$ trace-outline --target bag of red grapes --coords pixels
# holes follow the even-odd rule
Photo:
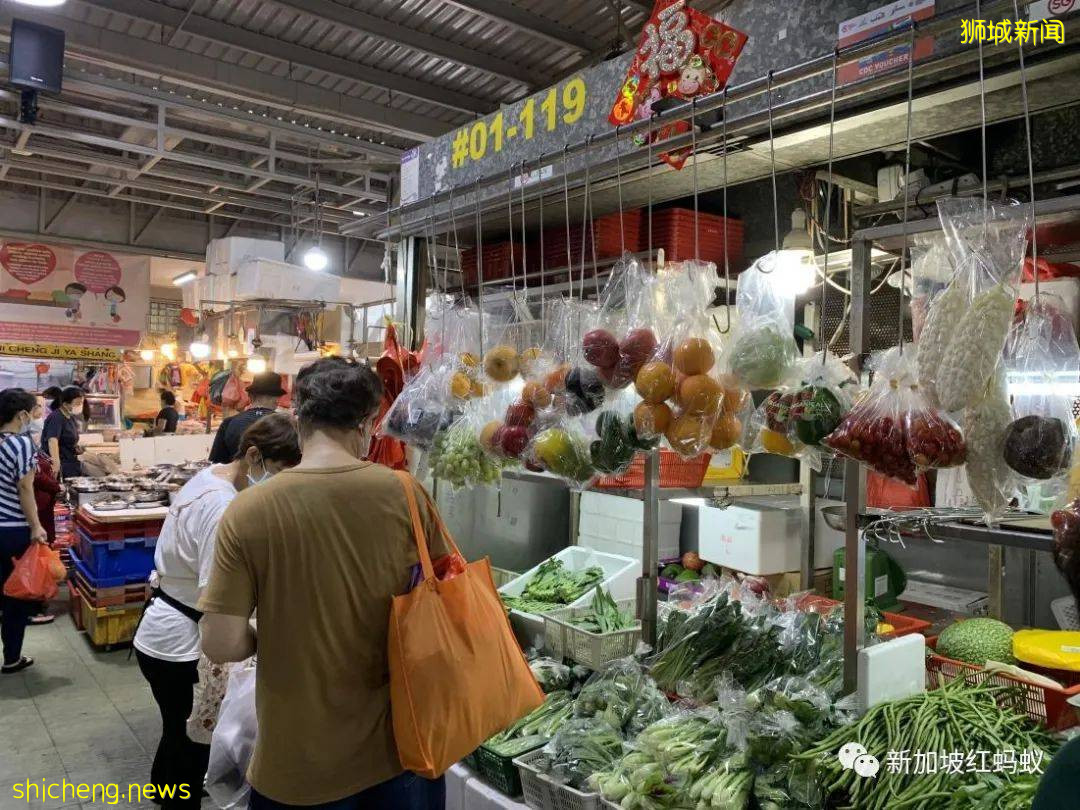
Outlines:
[[[825,438],[824,444],[839,454],[851,458],[884,475],[915,487],[920,471],[958,466],[965,462],[966,448],[960,428],[946,413],[931,405],[928,399],[919,389],[916,379],[914,351],[904,353],[895,347],[875,355],[871,360],[873,381],[867,394],[853,406],[835,431]]]

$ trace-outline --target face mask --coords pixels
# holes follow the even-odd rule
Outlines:
[[[31,436],[38,435],[44,430],[44,419],[35,419],[31,418],[26,424],[23,432]]]
[[[246,475],[249,486],[254,486],[268,480],[273,474],[267,471],[264,464],[262,475],[258,478],[253,477],[249,471]]]

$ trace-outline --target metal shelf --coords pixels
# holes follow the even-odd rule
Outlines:
[[[687,498],[700,498],[713,499],[721,501],[740,497],[765,496],[798,495],[802,493],[802,487],[799,483],[781,484],[734,483],[729,485],[713,485],[694,488],[659,488],[658,499],[664,501]],[[565,480],[545,472],[535,472],[527,470],[504,470],[502,474],[507,479],[569,487]],[[644,497],[644,489],[622,489],[601,487],[587,490],[596,493],[640,500]]]

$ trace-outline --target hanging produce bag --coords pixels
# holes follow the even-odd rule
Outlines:
[[[414,489],[414,480],[405,473],[397,473],[407,497],[424,584],[392,600],[388,641],[391,703],[394,734],[402,767],[426,778],[436,778],[490,737],[538,707],[545,698],[516,642],[506,612],[493,585],[489,560],[468,563],[463,573],[446,582],[440,581],[434,571]],[[461,555],[430,501],[428,507],[449,551]]]
[[[966,477],[968,486],[976,502],[983,510],[987,525],[995,523],[1005,511],[1012,497],[1015,478],[1004,459],[1006,433],[1012,420],[1004,370],[999,364],[982,399],[975,406],[964,410],[963,423],[966,448]]]
[[[582,336],[582,353],[586,362],[593,367],[607,387],[624,388],[631,383],[640,367],[652,357],[657,347],[657,340],[653,325],[653,311],[654,277],[636,258],[628,257],[615,266],[600,296],[595,315]]]
[[[778,272],[779,260],[775,251],[760,258],[749,268],[739,275],[736,296],[738,323],[733,332],[725,359],[727,368],[741,384],[752,390],[774,388],[780,385],[787,379],[798,356],[798,350],[794,337],[794,296],[785,290]]]
[[[1012,390],[1012,420],[1005,431],[1003,453],[1005,463],[1027,483],[1052,482],[1051,491],[1064,489],[1072,459],[1077,432],[1073,416],[1076,383],[1080,380],[1080,351],[1070,317],[1063,309],[1062,302],[1044,294],[1041,298],[1028,302],[1021,317],[1011,332],[1006,349],[1008,377]]]
[[[945,410],[955,412],[977,405],[995,370],[1012,322],[1030,223],[1026,208],[987,204],[976,198],[949,198],[938,201],[939,215],[956,271],[950,286],[930,309],[921,339],[932,341],[920,356],[920,382],[925,382]]]
[[[860,462],[883,474],[915,487],[920,471],[958,466],[964,462],[966,449],[963,437],[957,425],[943,412],[931,405],[917,387],[912,353],[904,354],[896,347],[874,356],[872,360],[874,379],[867,395],[853,406],[836,430],[823,440],[823,444],[838,453]]]
[[[392,405],[381,425],[380,436],[398,439],[405,443],[423,450],[431,449],[437,431],[447,429],[457,416],[450,407],[450,380],[454,372],[451,365],[443,365],[435,368],[424,367],[407,383]]]
[[[4,583],[3,594],[10,598],[29,601],[48,601],[58,593],[58,583],[66,579],[66,569],[57,552],[42,543],[32,542],[26,551],[14,561],[14,570]]]

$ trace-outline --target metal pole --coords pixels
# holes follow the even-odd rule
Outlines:
[[[866,558],[864,541],[860,532],[860,516],[864,510],[866,486],[865,469],[857,462],[849,460],[845,462],[844,492],[846,505],[844,587],[844,692],[853,692],[857,686],[857,669],[858,653],[865,645]],[[850,340],[853,367],[856,372],[861,372],[863,356],[869,345],[869,287],[871,275],[871,243],[865,240],[856,240],[852,245]]]
[[[643,497],[643,540],[642,575],[638,582],[638,615],[642,623],[642,639],[647,644],[655,647],[657,636],[657,589],[659,542],[659,451],[654,449],[645,454],[645,468]]]

